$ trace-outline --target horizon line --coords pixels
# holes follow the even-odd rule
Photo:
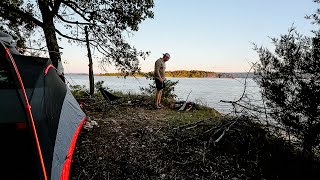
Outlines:
[[[254,73],[252,72],[241,71],[229,72],[216,72],[212,71],[196,70],[176,70],[172,71],[165,71],[167,72],[182,71],[202,71],[206,72],[221,73]],[[72,72],[70,73],[64,73],[67,74],[84,74],[89,75],[89,73],[79,72]],[[121,74],[121,72],[107,72],[105,73],[93,73],[96,74],[114,74],[118,73]],[[150,72],[139,72],[142,73],[148,73],[153,71],[148,71]]]

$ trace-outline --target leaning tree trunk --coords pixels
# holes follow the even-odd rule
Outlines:
[[[312,149],[316,143],[315,144],[316,140],[316,134],[318,134],[312,131],[315,129],[311,128],[308,128],[307,132],[304,134],[303,141],[303,151],[304,155],[308,157],[312,157],[313,155]]]
[[[56,35],[54,22],[53,21],[53,17],[54,17],[52,12],[49,8],[48,2],[45,0],[38,0],[39,7],[42,15],[43,23],[43,29],[46,40],[46,42],[49,53],[50,58],[54,67],[58,68],[58,64],[61,60],[61,56],[59,50],[59,48]]]
[[[85,26],[86,40],[88,55],[89,63],[88,67],[89,65],[89,74],[90,90],[90,95],[92,96],[94,93],[94,82],[93,69],[92,65],[93,65],[91,53],[89,40],[87,26]]]

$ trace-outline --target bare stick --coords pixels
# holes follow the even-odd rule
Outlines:
[[[188,98],[192,91],[193,90],[191,90],[188,95],[185,102],[181,108],[180,107],[179,111],[182,111],[186,106]]]
[[[220,135],[218,139],[215,140],[214,144],[218,143],[223,137],[228,130],[229,132],[230,127],[235,124],[237,121],[238,120],[234,121],[232,124],[231,123],[229,127],[228,125],[228,128],[224,130],[222,134]]]

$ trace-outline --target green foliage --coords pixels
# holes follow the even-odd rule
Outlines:
[[[85,86],[83,85],[84,86],[76,85],[71,85],[69,86],[72,93],[75,98],[78,99],[85,97],[89,95],[89,93]]]
[[[275,48],[274,54],[267,49],[260,47],[255,48],[259,55],[260,63],[255,67],[256,81],[260,86],[262,94],[267,101],[266,103],[270,110],[272,118],[285,127],[289,133],[302,140],[304,151],[308,153],[312,153],[312,148],[319,144],[320,126],[320,60],[320,37],[317,33],[312,38],[303,36],[296,32],[292,27],[287,35],[282,35],[280,39],[272,38]]]
[[[77,99],[83,98],[89,96],[89,92],[86,86],[84,85],[80,86],[82,85],[70,85],[69,87],[72,93],[75,97]],[[95,83],[94,87],[96,92],[99,92],[99,88],[103,87],[104,81],[99,81]],[[97,95],[97,93],[93,94],[96,95]]]
[[[24,7],[23,5],[23,1],[21,0],[7,1],[9,0],[4,0],[0,2],[0,30],[10,35],[16,40],[17,40],[17,48],[20,52],[21,53],[25,53],[26,41],[30,36],[35,26],[31,21],[22,16],[19,16],[18,12],[12,11],[9,10],[4,8],[10,5],[10,6],[14,8],[18,8],[25,12],[30,12],[32,8],[30,7]]]
[[[96,82],[94,86],[96,91],[99,91],[99,88],[103,88],[104,81],[100,81]]]
[[[189,123],[193,123],[201,120],[208,119],[212,118],[210,119],[218,120],[221,116],[221,114],[215,110],[211,108],[202,108],[200,109],[196,107],[194,107],[193,110],[179,113],[176,113],[179,111],[169,111],[167,115],[166,115],[170,121],[169,121],[171,125],[177,126],[184,125]]]
[[[165,83],[165,88],[164,88],[162,93],[162,97],[170,99],[173,99],[177,97],[176,93],[175,95],[174,93],[174,89],[175,87],[178,83],[178,81],[173,81],[166,79],[165,78],[164,85]],[[140,89],[142,93],[147,95],[151,95],[155,94],[156,86],[155,87],[154,73],[152,72],[148,72],[150,73],[146,73],[145,78],[153,81],[150,85],[149,83],[149,87],[143,88],[144,87],[140,87]]]
[[[0,29],[3,29],[19,37],[23,37],[27,38],[36,28],[40,28],[44,34],[40,34],[46,39],[48,51],[53,63],[56,67],[61,58],[59,51],[58,40],[63,38],[67,39],[69,43],[77,43],[83,46],[86,42],[84,28],[88,26],[90,45],[95,48],[101,57],[100,61],[102,65],[115,65],[121,73],[136,72],[140,71],[138,57],[144,57],[148,52],[138,52],[135,48],[130,46],[124,39],[123,32],[137,31],[139,23],[148,18],[153,18],[153,14],[152,9],[154,5],[153,0],[138,0],[134,1],[120,0],[101,0],[89,1],[85,0],[73,1],[54,1],[40,0],[36,1],[22,0],[2,0],[0,3]],[[20,29],[26,29],[26,31],[20,31]],[[22,34],[16,33],[21,32]]]

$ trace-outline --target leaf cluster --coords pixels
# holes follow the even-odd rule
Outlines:
[[[101,57],[100,60],[102,66],[111,64],[117,67],[117,69],[124,73],[140,71],[139,64],[139,57],[144,57],[146,53],[138,51],[125,40],[125,33],[131,34],[134,31],[139,30],[138,25],[144,20],[148,18],[153,18],[154,15],[152,11],[154,4],[153,0],[135,0],[131,1],[125,0],[98,0],[94,1],[82,0],[41,0],[37,1],[27,0],[4,0],[0,2],[0,30],[4,30],[18,39],[20,39],[19,47],[24,48],[26,40],[30,37],[36,28],[45,29],[53,21],[53,29],[58,36],[58,40],[67,39],[69,43],[75,43],[82,46],[86,46],[86,38],[85,27],[88,27],[89,41],[91,47],[97,56]],[[56,41],[54,38],[50,41]]]

